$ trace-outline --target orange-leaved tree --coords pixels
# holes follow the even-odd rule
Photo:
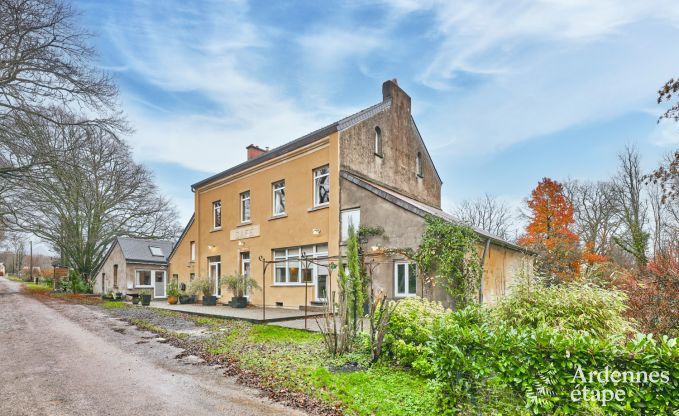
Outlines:
[[[532,192],[527,204],[530,211],[530,222],[526,230],[526,234],[519,239],[518,243],[537,253],[536,264],[536,271],[554,283],[575,280],[579,275],[581,255],[579,248],[579,237],[572,231],[574,207],[570,201],[565,195],[563,187],[560,183],[548,178],[543,178]]]

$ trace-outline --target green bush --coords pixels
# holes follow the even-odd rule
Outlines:
[[[513,288],[511,293],[492,308],[492,315],[498,323],[521,327],[538,328],[542,326],[547,326],[563,331],[587,332],[599,337],[622,336],[629,334],[633,328],[632,324],[623,315],[626,309],[626,295],[620,291],[579,284],[565,284],[546,287],[539,284],[523,284]]]
[[[434,329],[435,337],[430,345],[434,378],[440,386],[442,410],[451,413],[473,407],[475,402],[483,401],[487,391],[495,392],[507,389],[513,393],[498,395],[500,400],[515,396],[525,403],[524,407],[533,414],[544,415],[610,414],[655,415],[667,414],[679,408],[679,349],[675,339],[654,340],[651,336],[639,336],[632,341],[621,342],[619,338],[601,338],[585,332],[565,331],[544,326],[534,329],[468,319],[469,311],[460,311],[448,315],[436,324]],[[602,412],[597,412],[597,403],[573,402],[571,395],[574,390],[582,391],[581,380],[577,376],[579,367],[587,379],[591,371],[603,371],[607,368],[623,372],[667,372],[669,379],[667,383],[618,383],[594,378],[593,383],[583,383],[590,390],[624,390],[624,398],[620,401],[599,402]]]
[[[429,356],[427,343],[432,339],[434,323],[445,315],[446,311],[440,303],[417,297],[410,297],[398,301],[395,309],[391,315],[385,337],[385,350],[389,352],[396,361],[402,365],[410,366],[411,365],[425,375],[430,372]]]

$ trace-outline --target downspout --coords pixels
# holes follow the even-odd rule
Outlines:
[[[485,272],[485,262],[486,256],[488,252],[491,239],[487,238],[482,257],[481,262],[481,271],[479,285],[479,304],[483,304],[483,279]]]

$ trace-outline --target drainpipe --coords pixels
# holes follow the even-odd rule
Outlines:
[[[486,258],[489,248],[490,242],[490,238],[488,238],[485,245],[481,262],[481,272],[479,284],[479,304],[483,304],[483,279],[485,272],[485,262]]]

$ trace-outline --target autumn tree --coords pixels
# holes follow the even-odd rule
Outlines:
[[[526,234],[519,239],[520,244],[537,253],[536,264],[536,271],[547,278],[553,283],[575,280],[579,274],[580,261],[579,238],[572,230],[574,223],[573,215],[574,211],[573,205],[566,196],[562,184],[551,179],[545,177],[531,193],[531,197],[527,202],[530,222],[526,230]]]

